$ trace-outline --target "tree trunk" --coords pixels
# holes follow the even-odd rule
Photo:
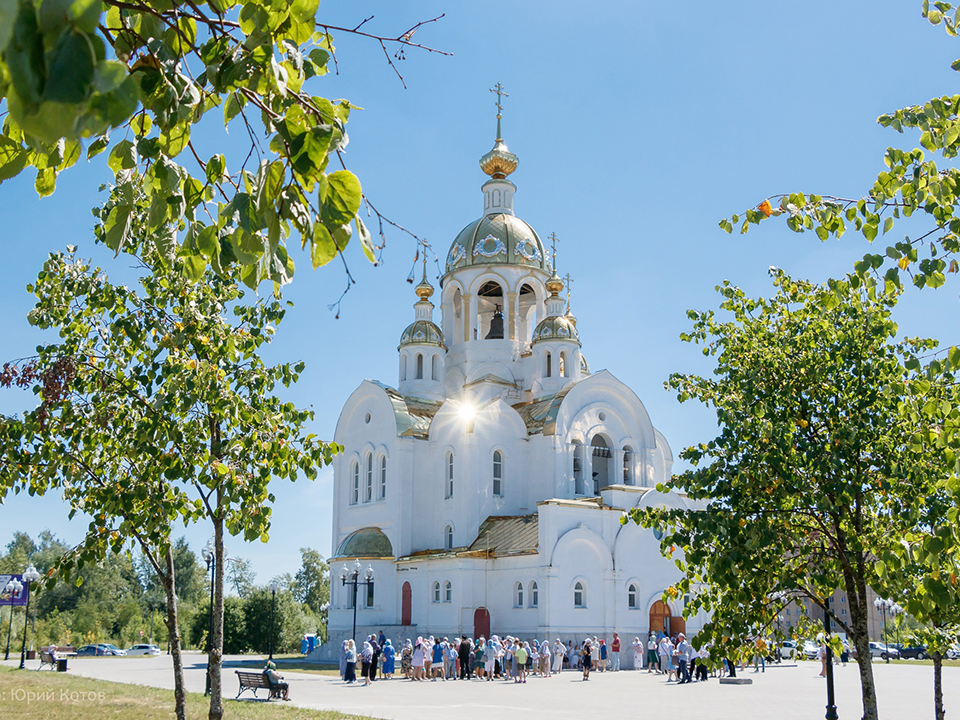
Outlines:
[[[869,636],[867,624],[867,597],[866,584],[861,573],[856,576],[845,567],[844,575],[853,632],[851,638],[857,651],[857,662],[860,675],[863,712],[863,720],[878,720],[878,710],[875,683],[872,668],[872,659],[869,646]]]
[[[209,653],[210,682],[211,692],[208,720],[222,720],[223,713],[221,677],[223,646],[224,596],[223,591],[224,570],[223,521],[219,514],[222,500],[222,490],[218,488],[217,495],[216,514],[213,518],[216,569],[214,581],[213,630]]]
[[[943,655],[938,651],[932,651],[932,655],[934,670],[934,691],[935,713],[935,720],[944,720],[945,716],[945,712],[943,707],[942,686],[942,665]]]
[[[181,642],[178,623],[178,609],[175,588],[175,572],[172,548],[166,552],[166,574],[160,576],[165,589],[167,604],[166,622],[174,670],[175,688],[174,687],[176,720],[186,720],[185,693],[181,647]]]

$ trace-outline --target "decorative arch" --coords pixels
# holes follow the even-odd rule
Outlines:
[[[632,445],[624,443],[622,451],[622,484],[630,486],[636,485],[635,467],[635,454]]]
[[[593,480],[593,491],[595,495],[599,495],[599,490],[612,484],[611,473],[611,468],[613,456],[613,447],[612,442],[607,434],[603,432],[597,432],[591,438],[590,443],[592,459],[591,464]]]
[[[416,361],[415,380],[422,380],[424,377],[424,361],[422,353],[416,353]]]
[[[412,589],[410,583],[405,581],[402,587],[401,623],[404,626],[410,626],[412,623]]]
[[[431,357],[431,380],[435,381],[439,381],[439,354],[435,353]]]
[[[613,569],[613,561],[609,550],[604,542],[602,537],[593,531],[583,526],[578,526],[566,532],[560,537],[550,553],[549,565],[554,567],[554,559],[570,557],[575,550],[582,548],[593,557],[596,567],[603,571],[609,571]]]

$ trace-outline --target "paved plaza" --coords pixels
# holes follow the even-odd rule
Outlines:
[[[289,682],[292,705],[400,720],[447,720],[451,717],[491,719],[512,716],[517,710],[552,718],[593,718],[605,713],[629,710],[643,717],[708,718],[712,720],[741,720],[745,717],[775,717],[779,720],[813,720],[824,717],[825,681],[818,677],[819,664],[811,662],[769,667],[765,673],[754,673],[749,669],[740,675],[754,680],[751,686],[720,685],[717,680],[681,686],[666,683],[664,677],[640,672],[594,673],[588,682],[581,681],[579,672],[568,671],[548,679],[532,678],[525,684],[472,681],[422,682],[377,680],[372,686],[344,685],[338,678],[284,671],[282,660],[279,668]],[[932,667],[874,663],[881,718],[932,718]],[[69,673],[94,678],[165,688],[173,688],[171,659],[166,655],[155,658],[71,658]],[[840,720],[861,718],[857,667],[852,664],[835,668],[837,702]],[[944,700],[948,713],[960,713],[960,668],[944,668]],[[205,672],[203,655],[185,655],[185,678],[188,691],[203,693]],[[227,657],[224,670],[224,696],[231,699],[239,688],[234,670],[240,658]]]

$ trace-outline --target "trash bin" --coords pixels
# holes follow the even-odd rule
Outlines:
[[[26,650],[26,659],[29,660],[34,660],[36,657],[36,651],[32,650],[28,650],[27,652]]]
[[[66,672],[68,668],[67,667],[67,658],[57,659],[57,672]]]

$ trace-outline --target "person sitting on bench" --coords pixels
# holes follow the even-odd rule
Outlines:
[[[282,691],[282,699],[286,701],[291,700],[288,696],[289,687],[287,683],[283,681],[283,677],[276,669],[276,664],[272,661],[268,661],[263,671],[263,673],[272,689],[276,689]]]

